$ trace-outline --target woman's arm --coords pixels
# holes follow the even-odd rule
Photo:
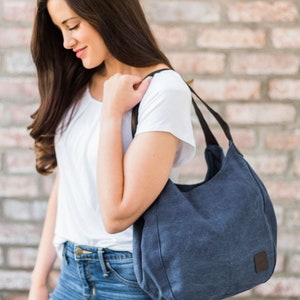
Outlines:
[[[53,245],[53,241],[55,225],[56,218],[57,204],[57,194],[59,177],[58,173],[57,173],[49,200],[48,205],[47,211],[45,219],[42,233],[37,257],[34,269],[32,273],[31,287],[28,300],[45,300],[49,298],[48,291],[47,282],[48,276],[53,267],[53,265],[56,259],[56,254],[55,249]]]
[[[139,102],[144,94],[149,84],[149,80],[143,82],[137,90],[132,87],[136,83],[132,77],[124,78],[116,77],[109,81],[105,89],[103,100],[103,106],[101,124],[99,152],[98,157],[98,185],[101,209],[106,230],[111,233],[119,232],[125,229],[134,223],[138,218],[153,202],[157,197],[165,185],[170,175],[179,141],[176,137],[169,133],[165,132],[153,132],[143,133],[136,136],[130,145],[124,158],[122,152],[122,117],[125,112]],[[130,83],[131,78],[133,82]]]

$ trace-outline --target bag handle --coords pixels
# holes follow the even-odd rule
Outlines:
[[[230,128],[226,121],[221,117],[221,115],[214,110],[199,96],[189,84],[187,84],[193,96],[194,95],[199,99],[197,100],[201,101],[211,114],[212,114],[219,124],[228,140],[229,141],[233,141],[233,139],[231,133]],[[197,111],[199,111],[202,116],[202,118],[204,118],[202,114],[193,97],[192,95],[192,101],[198,118],[201,123]],[[201,126],[205,133],[205,129]]]
[[[187,82],[186,83],[190,90],[192,94],[192,103],[205,137],[206,145],[220,145],[210,129],[200,109],[194,99],[193,94],[201,102],[214,117],[217,121],[221,127],[225,135],[229,141],[233,141],[229,126],[221,116],[221,115],[211,108],[194,90]],[[131,122],[132,136],[134,136],[136,131],[138,118],[138,111],[140,103],[133,107],[132,112],[132,118]],[[167,68],[163,68],[152,72],[145,77],[153,76],[157,73],[162,71],[171,70]]]

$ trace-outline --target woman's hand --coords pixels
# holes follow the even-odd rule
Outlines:
[[[151,81],[152,77],[149,77],[144,80],[137,76],[129,75],[116,74],[106,80],[104,84],[103,97],[103,110],[111,115],[117,115],[121,116],[126,112],[133,108],[136,104],[140,102],[148,88]]]

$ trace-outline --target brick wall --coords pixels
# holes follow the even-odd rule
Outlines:
[[[194,86],[201,96],[220,112],[231,125],[236,143],[265,182],[275,206],[279,222],[278,262],[275,274],[269,282],[243,294],[240,299],[300,299],[300,125],[300,0],[202,0],[177,1],[173,0],[142,0],[143,5],[156,36],[177,70],[187,79],[194,79]],[[30,121],[29,116],[37,106],[38,97],[35,75],[28,48],[31,34],[32,18],[35,1],[23,0],[0,0],[0,300],[25,300],[30,280],[30,271],[33,266],[52,178],[42,178],[34,172],[34,156],[30,148],[32,143],[25,128]],[[197,180],[204,174],[204,170],[195,168],[194,162],[180,170],[180,180],[192,182]],[[196,134],[202,143],[203,139],[196,128]],[[222,138],[220,131],[216,129],[217,136]],[[197,158],[195,163],[202,163],[201,159]]]

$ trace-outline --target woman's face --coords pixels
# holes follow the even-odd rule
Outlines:
[[[82,60],[83,66],[88,69],[96,67],[102,64],[110,55],[110,54],[103,40],[97,31],[86,21],[77,15],[68,5],[64,0],[48,0],[47,7],[53,23],[61,30],[63,37],[63,47],[74,51],[77,58]]]

